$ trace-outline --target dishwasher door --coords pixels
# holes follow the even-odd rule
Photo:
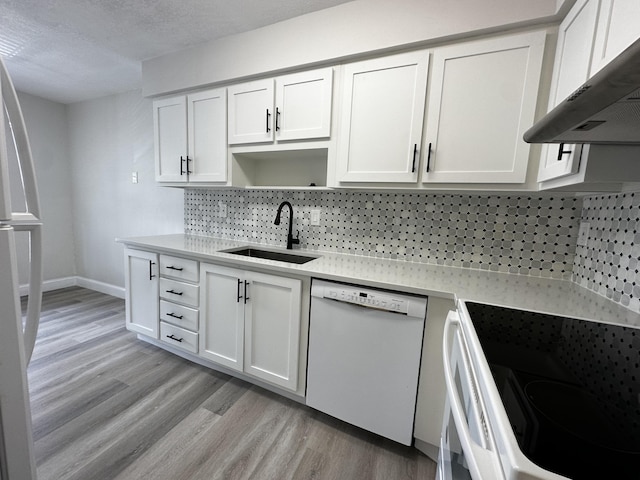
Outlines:
[[[312,288],[306,404],[337,418],[405,445],[412,444],[414,419],[427,299],[385,291],[314,280]]]

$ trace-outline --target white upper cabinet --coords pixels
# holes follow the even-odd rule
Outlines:
[[[425,134],[422,152],[424,166],[422,177],[423,184],[438,182],[465,183],[521,183],[525,181],[529,156],[529,145],[522,140],[523,133],[534,121],[545,42],[545,32],[536,32],[468,42],[434,49]]]
[[[274,87],[274,79],[268,79],[228,87],[229,102],[228,123],[228,144],[234,144],[268,142],[273,141]]]
[[[228,142],[231,145],[314,139],[330,137],[330,130],[333,72],[332,67],[232,86],[229,91]]]
[[[640,2],[636,0],[578,0],[560,26],[550,97],[549,111],[566,98],[632,43],[640,37]],[[619,161],[605,160],[602,155],[592,155],[590,149],[584,149],[579,145],[549,144],[543,146],[540,169],[538,178],[543,189],[560,187],[567,188],[572,185],[583,184],[594,191],[601,190],[614,190],[611,182],[624,182],[625,171],[628,176],[627,181],[638,178],[634,171],[628,169],[626,150]],[[606,161],[614,172],[610,172],[593,163]],[[599,186],[597,180],[598,175],[602,180],[603,184]]]
[[[188,153],[189,159],[187,163],[189,168],[188,177],[188,182],[208,182],[223,183],[227,182],[226,113],[226,89],[217,89],[192,94],[187,96]]]
[[[632,43],[640,37],[640,0],[601,0],[601,4],[593,52],[593,58],[590,70],[590,76],[596,73]]]
[[[226,89],[214,89],[188,95],[153,101],[154,121],[154,142],[156,173],[156,181],[174,183],[198,182],[223,183],[227,181],[226,137]]]
[[[552,110],[555,106],[563,101],[588,79],[594,42],[594,35],[598,14],[600,0],[578,0],[559,27],[558,37],[548,110]],[[572,174],[578,171],[580,155],[579,150],[575,145],[555,144],[545,144],[542,149],[538,181],[544,181]]]
[[[320,138],[328,138],[330,134],[333,73],[332,67],[321,70],[317,70],[284,76],[276,79],[275,135],[278,141]]]
[[[154,142],[156,181],[161,182],[186,182],[185,166],[187,153],[187,122],[186,99],[185,95],[171,98],[153,101],[154,131]]]
[[[429,51],[419,51],[348,64],[343,68],[342,103],[340,115],[340,135],[338,139],[336,173],[338,182],[417,182],[429,59]]]

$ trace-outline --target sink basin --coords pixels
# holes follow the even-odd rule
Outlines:
[[[250,257],[279,261],[296,264],[303,264],[318,258],[317,256],[313,256],[293,254],[277,251],[273,251],[247,247],[236,249],[222,250],[222,252]]]

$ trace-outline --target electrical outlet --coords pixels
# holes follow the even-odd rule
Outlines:
[[[581,222],[580,225],[577,240],[577,245],[580,246],[586,246],[589,235],[590,225],[588,222]]]
[[[219,202],[219,216],[223,218],[226,218],[227,216],[227,206],[225,203]]]
[[[131,176],[131,180],[133,184],[137,184],[138,182],[138,173],[137,171],[133,171]]]
[[[310,225],[316,226],[320,225],[320,220],[321,210],[317,209],[315,210],[311,210],[311,214]]]

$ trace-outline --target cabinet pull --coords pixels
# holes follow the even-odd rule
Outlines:
[[[177,315],[173,313],[167,313],[167,317],[168,316],[175,318],[179,320],[182,320],[184,317],[180,315]]]
[[[248,281],[244,281],[244,304],[246,304],[249,299],[247,292],[247,290],[249,283]]]
[[[417,150],[417,144],[414,144],[413,158],[412,161],[412,173],[416,172],[415,171],[415,167]]]
[[[170,335],[166,335],[166,337],[176,341],[178,342],[182,342],[183,340],[183,338],[178,338],[172,334]]]
[[[242,280],[238,279],[237,282],[237,302],[238,304],[243,297],[240,293],[240,287],[242,283]]]
[[[165,268],[177,271],[183,271],[183,269],[181,266],[180,268],[172,266],[168,266]]]
[[[152,269],[152,265],[155,265],[155,262],[152,262],[150,259],[149,262],[149,280],[151,281],[155,276],[153,273]]]
[[[192,162],[193,160],[193,159],[186,156],[186,172],[188,175],[193,173],[193,172],[189,167],[189,162]]]
[[[276,107],[275,127],[275,130],[278,131],[280,130],[279,122],[280,114],[282,112],[280,112],[278,107]]]
[[[572,150],[564,150],[564,143],[560,143],[559,145],[559,149],[557,159],[559,161],[561,161],[563,156],[566,154],[568,154],[572,153]]]
[[[180,174],[181,176],[185,174],[186,173],[183,168],[183,163],[185,162],[185,158],[182,157],[184,156],[180,156]]]
[[[177,292],[172,289],[170,290],[166,290],[166,293],[169,293],[181,296],[183,295],[183,292]]]
[[[266,131],[268,134],[271,130],[269,126],[269,119],[271,115],[269,112],[269,109],[266,109]]]
[[[430,161],[432,149],[432,143],[429,143],[428,146],[427,164],[426,167],[426,173],[429,173],[430,169]]]

